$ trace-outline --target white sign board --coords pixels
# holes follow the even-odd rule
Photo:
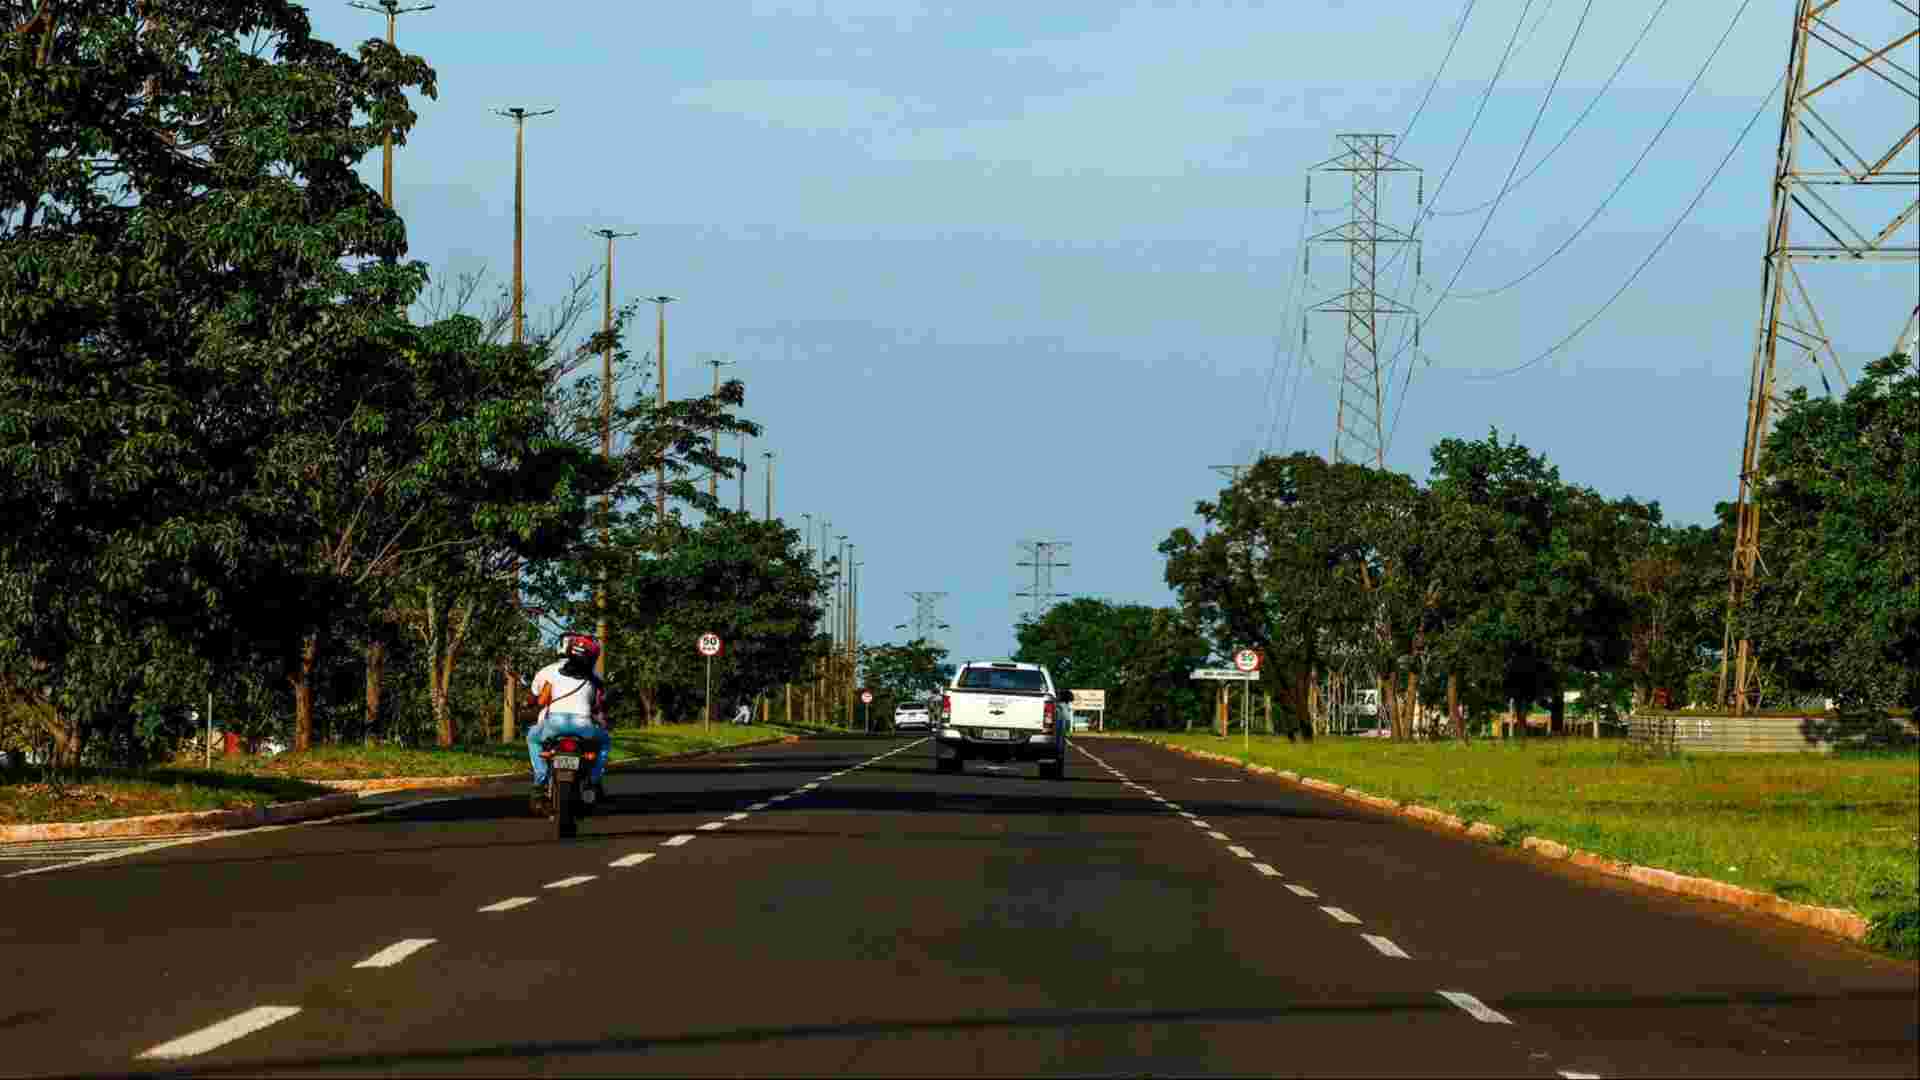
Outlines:
[[[1105,689],[1071,689],[1072,699],[1069,706],[1076,711],[1103,711],[1105,706]]]
[[[698,649],[703,656],[710,657],[718,655],[722,648],[722,640],[718,635],[710,632],[702,634],[698,640]]]
[[[1190,678],[1197,680],[1226,681],[1257,681],[1258,675],[1254,672],[1244,672],[1234,669],[1199,669],[1192,672]]]

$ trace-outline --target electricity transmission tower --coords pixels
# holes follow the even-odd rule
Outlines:
[[[1032,603],[1032,620],[1038,622],[1054,599],[1064,598],[1069,594],[1053,592],[1052,573],[1054,569],[1069,567],[1068,563],[1055,561],[1055,551],[1072,545],[1070,541],[1035,540],[1021,542],[1018,546],[1027,551],[1031,561],[1016,563],[1021,567],[1033,568],[1033,583],[1030,590],[1014,594],[1019,597],[1031,598]]]
[[[915,601],[916,609],[911,626],[914,641],[928,639],[934,630],[945,627],[935,612],[935,605],[949,593],[943,592],[911,592],[907,594]]]
[[[1745,436],[1738,477],[1737,524],[1717,696],[1742,716],[1757,694],[1750,643],[1744,635],[1735,641],[1737,614],[1758,573],[1764,570],[1759,541],[1760,515],[1753,481],[1775,409],[1786,399],[1779,386],[1783,345],[1794,376],[1814,375],[1830,394],[1829,368],[1845,388],[1846,373],[1800,268],[1848,263],[1854,272],[1827,287],[1835,293],[1859,286],[1886,263],[1920,263],[1920,123],[1913,123],[1920,90],[1913,44],[1920,35],[1908,0],[1838,4],[1831,0],[1795,0],[1787,61],[1786,88],[1773,178],[1756,348],[1752,359]],[[1898,302],[1896,350],[1908,339],[1920,309],[1906,307],[1920,288],[1908,288]]]
[[[1393,156],[1389,147],[1399,136],[1387,134],[1345,133],[1338,135],[1344,151],[1308,169],[1306,205],[1310,213],[1312,172],[1351,173],[1351,214],[1346,221],[1310,236],[1303,248],[1303,277],[1309,273],[1312,243],[1338,243],[1348,247],[1349,288],[1309,308],[1314,312],[1343,314],[1347,318],[1342,371],[1331,460],[1368,462],[1384,468],[1383,390],[1379,364],[1378,323],[1385,316],[1418,316],[1413,308],[1378,293],[1376,286],[1376,249],[1379,244],[1413,243],[1418,267],[1418,236],[1379,221],[1381,174],[1400,172],[1420,173],[1420,169]],[[1423,200],[1423,187],[1417,190],[1416,205]]]

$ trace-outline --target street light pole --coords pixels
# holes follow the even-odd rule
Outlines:
[[[667,394],[666,337],[664,315],[666,305],[678,299],[673,296],[663,294],[643,298],[649,302],[655,303],[657,308],[657,404],[664,411],[668,401]],[[664,527],[666,520],[666,494],[664,465],[665,451],[664,447],[661,452],[661,459],[656,471],[656,501],[657,525]]]
[[[719,359],[714,357],[710,357],[704,362],[713,367],[713,393],[717,398],[720,388],[720,367],[729,366],[735,362]],[[717,505],[717,471],[710,470],[709,479],[709,496]],[[714,450],[717,452],[717,442]]]
[[[773,502],[773,471],[774,467],[773,463],[775,455],[773,451],[769,450],[763,452],[762,456],[766,459],[766,494],[764,519],[770,522]]]
[[[349,6],[378,14],[384,13],[387,21],[386,44],[396,49],[396,25],[398,16],[431,10],[437,5],[430,3],[403,7],[398,0],[378,0],[374,3],[366,3],[359,0],[349,0]],[[394,184],[393,137],[390,126],[383,134],[383,199],[390,210],[394,204],[393,188]]]
[[[636,232],[620,232],[605,227],[592,233],[606,240],[606,265],[604,287],[603,335],[605,339],[603,354],[603,382],[601,398],[603,462],[611,468],[611,417],[613,401],[613,376],[612,359],[614,243],[616,239],[636,236]],[[597,632],[601,650],[596,661],[597,673],[604,679],[607,670],[610,630],[607,609],[606,568],[602,566],[596,600],[598,611]],[[602,492],[600,527],[603,555],[610,551],[610,493]]]

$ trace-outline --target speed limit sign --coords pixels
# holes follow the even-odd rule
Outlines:
[[[1247,673],[1255,672],[1259,669],[1261,662],[1260,654],[1252,649],[1241,649],[1234,654],[1233,661],[1237,670]]]
[[[710,632],[702,634],[698,640],[698,649],[703,656],[710,657],[718,655],[722,650],[722,639],[716,634]]]
[[[871,704],[874,698],[874,696],[871,690],[863,690],[860,697],[863,704]]]

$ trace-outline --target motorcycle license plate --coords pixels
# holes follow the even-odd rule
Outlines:
[[[561,770],[579,770],[582,759],[577,755],[557,755],[552,758],[552,767]]]
[[[1011,731],[1004,729],[999,729],[987,728],[980,731],[981,738],[989,740],[1007,741],[1011,739],[1012,735]]]

